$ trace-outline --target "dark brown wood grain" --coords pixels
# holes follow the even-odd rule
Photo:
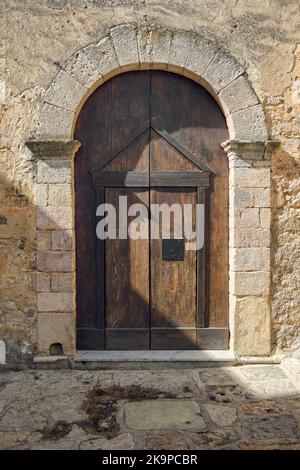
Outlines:
[[[135,240],[129,239],[120,239],[118,235],[116,240],[109,239],[105,241],[106,273],[106,328],[149,328],[149,244],[148,240],[141,239]],[[149,205],[149,191],[145,189],[119,188],[106,188],[105,193],[105,198],[106,202],[118,207],[118,200],[119,196],[127,196],[128,200],[128,206],[135,203],[141,203],[148,207]]]
[[[162,238],[167,238],[161,230],[160,239],[151,239],[151,327],[196,327],[196,252],[186,250],[184,254],[184,260],[180,261],[164,261],[162,258]],[[191,204],[195,207],[196,199],[196,190],[192,188],[156,188],[151,190],[150,199],[150,203],[155,204],[160,204],[165,203],[170,205],[175,204]],[[171,237],[175,236],[171,225]]]
[[[193,82],[175,74],[168,74],[158,71],[153,71],[151,75],[151,126],[160,131],[165,131],[205,164],[214,174],[210,191],[210,224],[209,239],[210,251],[207,258],[209,281],[209,326],[226,326],[228,322],[228,173],[228,159],[220,144],[229,138],[225,119],[220,109],[214,100],[205,89]]]
[[[78,347],[82,349],[170,349],[219,348],[228,345],[228,162],[220,144],[228,138],[225,119],[215,101],[201,86],[186,78],[172,73],[151,70],[123,73],[106,82],[94,92],[83,107],[76,125],[75,136],[82,144],[75,158],[76,280],[77,284],[76,297]],[[184,261],[162,261],[161,240],[111,240],[99,243],[95,234],[97,219],[95,215],[100,196],[104,194],[105,202],[116,202],[119,194],[126,194],[131,202],[162,202],[182,204],[205,200],[206,234],[205,250],[198,253],[185,251]]]

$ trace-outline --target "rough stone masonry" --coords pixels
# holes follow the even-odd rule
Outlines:
[[[29,362],[38,351],[38,321],[43,326],[50,309],[58,331],[70,336],[69,329],[73,328],[69,313],[74,310],[72,259],[73,255],[70,186],[70,169],[60,161],[54,174],[26,147],[26,142],[37,137],[45,95],[50,111],[70,100],[66,89],[59,102],[47,91],[56,77],[56,84],[65,73],[72,75],[72,70],[62,71],[63,66],[74,53],[106,37],[113,27],[128,23],[153,31],[173,31],[196,34],[236,60],[245,71],[247,77],[263,108],[269,139],[281,142],[271,156],[271,179],[263,181],[263,162],[258,163],[262,180],[256,178],[255,168],[235,168],[240,182],[230,181],[235,188],[233,205],[238,209],[232,216],[239,227],[239,240],[235,240],[231,256],[230,264],[234,267],[232,278],[238,321],[251,330],[251,317],[271,311],[271,322],[261,323],[260,329],[271,335],[271,352],[287,354],[300,348],[300,171],[299,149],[300,145],[300,36],[298,27],[299,4],[297,0],[264,3],[260,1],[166,0],[42,0],[38,3],[27,0],[5,0],[0,7],[0,134],[0,340],[5,342],[7,357],[9,363]],[[222,76],[214,84],[218,93],[234,104],[231,112],[238,130],[240,102],[247,102],[249,127],[253,126],[253,113],[258,105],[250,91],[243,88],[232,96],[230,86],[222,88]],[[84,80],[91,86],[98,80],[88,62],[82,70]],[[241,334],[236,347],[249,352],[247,335]],[[74,79],[71,96],[81,95],[83,86]],[[63,110],[57,125],[63,130],[69,110]],[[65,225],[55,230],[63,212]],[[129,56],[132,51],[128,47],[124,52]],[[266,242],[265,234],[270,232],[270,239]],[[249,224],[257,229],[247,231]],[[253,179],[257,183],[253,191]],[[178,54],[173,60],[180,61]],[[231,165],[238,163],[233,158]],[[50,218],[54,225],[49,227]]]

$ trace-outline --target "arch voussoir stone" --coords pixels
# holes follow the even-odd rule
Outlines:
[[[191,50],[194,46],[195,39],[195,35],[190,33],[180,32],[182,33],[175,34],[172,38],[170,51],[169,56],[168,64],[171,64],[184,70],[185,65],[187,61]]]
[[[126,23],[113,27],[106,36],[97,43],[89,45],[75,53],[57,74],[45,95],[45,103],[41,112],[37,134],[48,139],[71,139],[75,120],[84,102],[97,86],[114,75],[123,71],[154,68],[174,71],[194,79],[208,89],[218,101],[227,119],[231,139],[263,141],[268,137],[263,109],[245,74],[244,68],[231,56],[212,43],[193,33],[180,31],[172,31],[161,28],[149,29]]]
[[[99,79],[102,80],[104,76],[108,76],[106,78],[115,70],[120,68],[120,64],[115,50],[112,43],[110,36],[107,36],[99,41],[98,43],[87,46],[83,49],[84,54],[93,66],[98,72],[98,80],[91,89],[94,89],[99,83]]]
[[[136,28],[131,24],[125,24],[114,27],[110,30],[110,34],[117,57],[122,70],[126,70],[131,64],[139,65],[139,57]]]
[[[217,94],[227,85],[244,73],[243,67],[236,62],[232,57],[226,54],[222,51],[218,51],[212,60],[203,73],[203,77],[210,85]]]
[[[260,103],[255,105],[241,110],[231,114],[227,118],[227,122],[229,130],[230,137],[237,140],[264,141],[268,139],[268,134],[265,122],[265,117],[263,109]]]
[[[72,127],[75,115],[75,113],[63,108],[58,107],[47,103],[45,103],[42,108],[39,124],[37,132],[37,139],[40,141],[49,141],[70,140],[69,136],[72,135]]]
[[[47,91],[45,97],[45,102],[52,105],[71,111],[75,111],[77,109],[78,105],[82,98],[87,92],[87,88],[81,84],[71,75],[67,73],[63,70],[60,70],[55,78],[52,83],[51,87]]]
[[[243,74],[231,82],[225,87],[221,90],[219,94],[219,98],[222,103],[223,110],[226,117],[229,115],[241,110],[255,105],[259,103],[258,98],[247,79]]]
[[[122,24],[112,28],[108,35],[95,44],[88,45],[74,54],[59,72],[46,92],[37,134],[48,139],[72,139],[73,125],[82,105],[93,90],[100,84],[115,74],[127,70],[156,68],[176,71],[196,80],[208,89],[218,101],[226,116],[231,139],[262,141],[268,139],[264,113],[257,97],[246,77],[243,67],[232,57],[210,42],[190,32],[140,28],[133,24]]]

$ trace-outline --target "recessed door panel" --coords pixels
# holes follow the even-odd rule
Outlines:
[[[106,239],[105,244],[105,279],[106,311],[107,349],[120,349],[117,346],[118,338],[123,349],[139,349],[149,348],[149,241],[145,239],[134,240],[130,238],[120,240],[120,231],[118,226],[116,239]],[[128,207],[138,203],[149,208],[149,190],[136,188],[105,188],[105,201],[116,209],[117,221],[119,220],[119,211],[120,197],[126,198]],[[128,329],[136,331],[128,337]],[[126,221],[131,222],[130,217]]]
[[[195,349],[195,332],[188,330],[196,328],[196,268],[197,258],[196,251],[184,250],[183,256],[179,256],[179,259],[163,259],[163,240],[174,237],[174,227],[180,225],[180,217],[184,227],[184,205],[190,205],[195,216],[196,192],[195,188],[152,188],[150,195],[150,204],[165,204],[170,208],[174,207],[174,211],[170,212],[171,218],[170,235],[164,232],[164,228],[160,227],[159,239],[151,239],[151,266],[150,270],[151,274],[151,344],[153,349],[181,349],[180,338],[182,338],[182,349]],[[184,248],[186,248],[187,244],[183,234]],[[160,215],[160,221],[162,225],[163,219]],[[179,330],[174,333],[173,329]]]

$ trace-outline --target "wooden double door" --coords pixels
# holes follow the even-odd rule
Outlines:
[[[86,103],[78,119],[75,136],[83,143],[75,159],[77,293],[77,349],[160,350],[197,349],[224,349],[228,347],[228,165],[219,143],[228,137],[225,120],[218,106],[206,91],[188,79],[167,72],[147,71],[126,73],[112,79],[97,90]],[[115,211],[117,228],[114,236],[109,236],[104,240],[96,237],[96,228],[100,218],[96,216],[96,208],[105,203],[111,205]],[[189,249],[192,240],[185,229],[196,230],[197,216],[201,218],[202,234],[204,242],[199,250]],[[159,206],[169,210],[166,218],[159,212],[153,215],[153,208]],[[127,236],[130,225],[135,232],[144,231],[140,237]],[[176,216],[180,219],[181,234],[174,233]],[[136,212],[137,204],[142,204],[144,212]],[[152,233],[155,222],[156,234]],[[126,220],[124,236],[124,213]]]

